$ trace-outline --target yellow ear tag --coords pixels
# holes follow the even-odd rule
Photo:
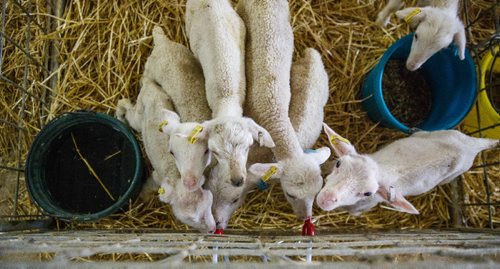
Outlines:
[[[189,143],[194,144],[197,140],[198,138],[195,136],[198,134],[203,130],[203,127],[201,125],[197,125],[193,130],[188,137],[188,139]]]
[[[342,137],[338,135],[331,135],[329,138],[330,142],[334,145],[337,145],[338,144],[338,140],[348,144],[351,144],[350,141],[345,138]]]
[[[277,167],[275,166],[271,166],[261,178],[261,180],[265,182],[269,180],[277,171]]]
[[[162,187],[161,186],[158,190],[158,194],[161,195],[165,194],[165,189]]]
[[[159,131],[162,132],[163,132],[162,128],[168,124],[168,120],[163,120],[159,125]]]
[[[404,16],[404,21],[407,23],[409,23],[413,17],[414,17],[422,12],[420,8],[416,8],[405,17]]]

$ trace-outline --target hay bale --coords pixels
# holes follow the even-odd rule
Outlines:
[[[185,1],[126,0],[119,3],[112,1],[69,1],[63,16],[57,20],[58,28],[47,33],[36,27],[31,27],[31,41],[29,49],[35,59],[43,64],[48,62],[47,46],[53,41],[58,49],[59,68],[51,75],[58,75],[56,87],[50,90],[47,78],[51,76],[30,60],[28,82],[30,95],[26,100],[26,114],[22,116],[22,92],[1,79],[0,86],[6,90],[0,91],[0,118],[17,123],[27,129],[19,139],[17,130],[10,125],[0,123],[0,156],[7,158],[14,164],[16,156],[11,154],[18,151],[18,138],[21,142],[20,151],[25,159],[29,145],[43,124],[63,112],[87,109],[113,114],[117,101],[124,97],[136,99],[144,64],[152,48],[152,27],[160,25],[170,39],[187,45],[184,24]],[[316,48],[321,54],[329,77],[330,97],[325,110],[325,122],[356,144],[360,152],[372,152],[387,143],[405,135],[383,127],[370,121],[360,105],[359,90],[365,74],[373,67],[389,45],[409,32],[408,26],[393,18],[386,29],[381,29],[373,23],[378,10],[382,9],[383,1],[318,1],[290,0],[292,26],[294,31],[296,57],[308,47]],[[353,217],[342,211],[324,212],[315,208],[314,217],[318,227],[358,229],[385,228],[444,228],[452,225],[448,211],[451,201],[447,185],[410,200],[422,214],[418,216],[399,213],[379,207],[359,217]],[[299,229],[302,224],[296,220],[278,185],[265,192],[255,191],[249,196],[245,205],[236,212],[230,224],[230,228],[239,228],[250,231]],[[59,224],[61,228],[143,228],[186,229],[187,227],[175,220],[168,206],[155,201],[143,203],[137,201],[125,211],[93,223]],[[476,43],[483,41],[494,32],[492,11],[486,11],[492,1],[466,1],[470,20],[479,20],[470,29],[469,42]],[[22,84],[24,72],[24,57],[22,51],[7,43],[4,49],[3,75],[18,83]],[[484,202],[486,196],[482,182],[483,172],[479,167],[465,174],[465,203]],[[22,45],[26,39],[26,17],[18,7],[7,8],[7,34]],[[466,207],[467,224],[474,227],[486,227],[488,223],[488,209],[484,207]],[[500,173],[498,164],[487,169],[492,191],[492,201],[500,201]],[[42,25],[50,23],[45,1],[33,1],[34,19]],[[24,212],[33,210],[25,191],[21,198]],[[498,151],[484,155],[487,162],[499,161]],[[327,145],[327,139],[322,135],[316,146]],[[499,217],[496,213],[494,219],[498,227]]]

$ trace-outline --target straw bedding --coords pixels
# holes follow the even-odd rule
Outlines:
[[[25,158],[30,144],[42,125],[65,111],[88,109],[113,114],[117,101],[125,96],[135,101],[140,87],[139,83],[145,61],[152,48],[152,29],[154,25],[161,25],[169,38],[187,45],[184,23],[185,0],[158,1],[138,0],[114,1],[76,1],[69,1],[63,16],[55,19],[54,29],[46,32],[34,24],[31,28],[29,49],[36,61],[42,64],[50,64],[49,44],[53,43],[59,52],[56,56],[58,64],[52,73],[39,67],[30,58],[26,83],[30,95],[23,101],[21,91],[4,80],[0,80],[0,119],[17,123],[26,130],[19,132],[12,126],[0,121],[0,153],[3,163],[13,166],[17,165],[17,152],[21,152],[21,160]],[[359,91],[363,78],[389,45],[409,32],[408,26],[393,18],[385,30],[372,24],[378,11],[382,8],[384,1],[365,0],[361,1],[320,1],[290,0],[291,18],[295,40],[295,58],[307,47],[317,48],[321,53],[329,76],[330,97],[325,110],[325,122],[356,145],[360,152],[373,152],[383,145],[405,135],[371,122],[360,106]],[[422,214],[417,216],[395,212],[379,207],[359,217],[353,217],[342,211],[324,212],[315,208],[314,217],[316,226],[325,229],[335,228],[352,229],[393,228],[444,228],[452,226],[449,210],[452,201],[450,186],[445,186],[410,200]],[[283,196],[279,186],[274,186],[269,190],[251,192],[244,206],[234,214],[229,228],[257,231],[262,230],[291,230],[298,232],[302,224],[295,217]],[[122,228],[126,227],[188,229],[175,220],[168,206],[154,200],[146,202],[135,201],[126,211],[92,223],[58,224],[68,228]],[[468,13],[471,20],[480,19],[470,29],[471,37],[468,41],[472,44],[486,40],[493,32],[493,12],[487,10],[492,1],[468,1]],[[4,48],[2,71],[4,76],[23,86],[25,57],[20,49],[7,42]],[[7,1],[6,34],[24,46],[26,39],[27,19],[20,8]],[[486,203],[482,168],[476,168],[465,174],[464,187],[464,203]],[[466,224],[472,227],[486,227],[488,223],[488,208],[484,206],[465,207]],[[500,201],[500,164],[488,168],[488,179],[493,201]],[[47,26],[51,17],[46,2],[36,0],[32,5],[33,18],[40,25]],[[22,186],[19,209],[24,213],[36,212]],[[484,153],[486,162],[499,162],[500,158],[497,150]],[[500,225],[500,216],[492,206],[495,227]],[[317,145],[326,145],[327,139],[322,135]],[[26,113],[20,113],[24,105]],[[11,205],[13,200],[3,201]]]

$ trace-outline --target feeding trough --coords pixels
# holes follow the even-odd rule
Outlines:
[[[117,120],[105,114],[89,112],[75,112],[64,114],[49,123],[36,137],[29,151],[26,166],[26,178],[28,189],[33,201],[47,214],[64,220],[76,220],[81,221],[94,220],[111,214],[119,209],[128,201],[136,196],[141,188],[142,172],[143,165],[140,148],[133,135],[126,126]]]

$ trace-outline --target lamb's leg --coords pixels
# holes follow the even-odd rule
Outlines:
[[[161,176],[158,170],[153,170],[143,185],[141,192],[138,197],[145,201],[152,199],[156,194],[157,194],[162,183],[165,179]],[[168,200],[169,193],[171,192],[171,188],[168,189],[168,194],[164,187],[164,190],[163,188],[164,193],[161,194],[164,200]]]
[[[139,198],[144,201],[148,201],[154,198],[157,192],[158,192],[159,186],[152,176],[150,176],[150,178],[149,176],[144,184],[143,183],[142,189],[139,195]]]
[[[119,100],[116,107],[115,116],[117,119],[125,123],[126,123],[126,117],[127,111],[133,108],[133,106],[129,99],[125,98],[120,100]]]
[[[209,204],[205,207],[204,214],[204,218],[206,226],[207,224],[208,231],[209,233],[213,233],[215,231],[216,225],[214,217],[212,213],[212,210],[213,196],[211,192],[207,190],[201,190],[204,192],[204,196],[206,196],[205,202]]]
[[[137,99],[136,105],[132,105],[131,101],[129,99],[125,98],[118,101],[116,110],[115,115],[120,121],[128,123],[130,127],[139,132],[142,132],[143,117],[142,116],[144,111],[144,107],[142,101],[142,96],[143,90],[142,92],[142,88]]]
[[[400,9],[403,5],[403,0],[389,0],[385,7],[378,13],[376,23],[377,24],[382,27],[385,27],[388,23],[390,19],[391,14]]]

